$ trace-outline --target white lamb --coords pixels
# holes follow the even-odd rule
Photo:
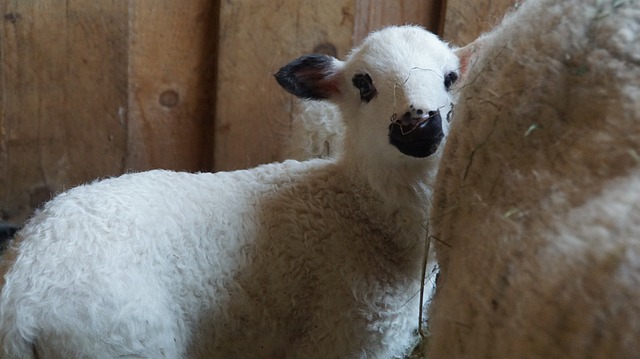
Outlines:
[[[371,35],[343,61],[320,55],[303,56],[285,67],[275,76],[285,89],[301,97],[328,100],[337,104],[346,120],[346,140],[341,158],[333,160],[288,161],[236,172],[191,174],[160,171],[131,174],[75,188],[58,196],[31,219],[2,261],[6,273],[0,299],[0,334],[3,358],[387,358],[404,355],[415,342],[429,196],[439,157],[439,144],[449,128],[444,118],[452,106],[448,88],[457,77],[458,59],[436,36],[418,27],[391,27]]]
[[[435,297],[431,305],[429,358],[563,358],[640,358],[640,1],[610,0],[528,0],[497,28],[461,51],[467,69],[461,76],[459,97],[435,187],[432,225],[440,271]]]

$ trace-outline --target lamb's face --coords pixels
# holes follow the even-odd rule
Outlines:
[[[353,132],[357,133],[362,145],[381,154],[396,150],[405,155],[416,157],[427,157],[434,153],[448,129],[447,119],[452,103],[449,88],[457,78],[458,60],[451,50],[434,35],[418,27],[394,27],[371,34],[359,48],[354,49],[345,62],[343,69],[345,79],[352,82],[352,87],[347,86],[348,96],[344,96],[340,104],[347,121],[347,127]],[[388,142],[381,141],[380,138],[388,138]]]
[[[395,160],[401,157],[423,158],[434,154],[448,130],[448,116],[452,108],[449,87],[457,79],[458,59],[451,50],[434,35],[418,27],[407,26],[387,28],[372,34],[342,62],[324,55],[311,55],[300,58],[283,68],[276,76],[280,84],[286,89],[297,96],[314,99],[328,99],[338,104],[342,111],[347,129],[347,141],[351,141],[351,145],[378,158],[383,157]]]

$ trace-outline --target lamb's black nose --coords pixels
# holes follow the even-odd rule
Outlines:
[[[430,111],[427,113],[412,108],[402,116],[390,124],[389,129],[389,137],[390,143],[396,147],[401,153],[415,157],[428,157],[436,151],[444,135],[442,128],[442,120],[439,111]]]

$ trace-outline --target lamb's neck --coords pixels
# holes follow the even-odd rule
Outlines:
[[[426,216],[429,208],[433,182],[436,174],[436,165],[435,160],[427,160],[422,163],[415,161],[408,161],[403,163],[383,164],[375,161],[357,160],[346,155],[342,160],[355,184],[358,183],[374,192],[374,195],[378,197],[390,213],[399,211],[413,213],[417,216],[422,217]]]

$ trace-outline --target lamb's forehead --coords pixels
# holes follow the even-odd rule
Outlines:
[[[458,59],[450,48],[435,35],[418,26],[393,26],[372,33],[363,41],[361,45],[353,49],[345,61],[353,67],[364,66],[374,66],[382,69],[422,67],[436,67],[432,70],[455,70],[458,65]]]

